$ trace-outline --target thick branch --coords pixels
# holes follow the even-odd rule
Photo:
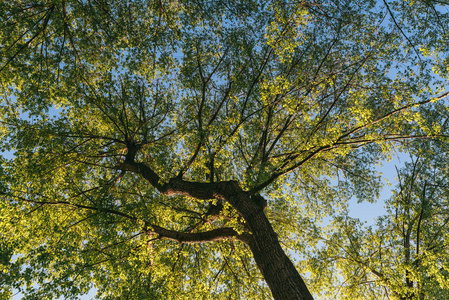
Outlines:
[[[158,175],[149,167],[143,163],[124,160],[126,161],[117,167],[122,170],[129,171],[139,174],[144,178],[162,194],[167,196],[176,195],[182,195],[202,200],[215,199],[216,193],[217,183],[212,183],[190,182],[177,178],[173,178],[167,183],[163,183]]]
[[[218,241],[220,240],[236,238],[246,244],[248,244],[250,240],[250,235],[246,234],[239,235],[234,229],[229,227],[214,229],[209,231],[194,233],[187,233],[166,229],[155,225],[151,225],[146,231],[148,233],[154,233],[159,235],[159,238],[166,239],[179,242],[180,243],[201,243]]]

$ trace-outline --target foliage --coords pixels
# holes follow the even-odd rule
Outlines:
[[[412,138],[447,137],[447,108],[442,95],[448,75],[448,6],[436,1],[302,1],[146,1],[5,0],[0,3],[0,75],[2,102],[0,113],[1,148],[14,154],[2,157],[0,189],[1,284],[6,295],[13,288],[23,291],[28,299],[75,299],[95,285],[98,298],[163,299],[179,298],[266,299],[272,297],[252,257],[248,240],[258,235],[248,216],[227,198],[195,196],[191,190],[173,189],[177,182],[192,182],[203,188],[235,180],[251,199],[269,199],[264,213],[279,236],[282,245],[300,260],[311,249],[320,249],[320,222],[336,213],[344,213],[349,199],[355,194],[360,200],[375,201],[381,184],[374,167],[380,161],[387,159],[396,143]],[[337,218],[331,228],[337,232],[354,220]],[[308,281],[313,289],[319,260]],[[358,240],[371,235],[360,231],[353,233]],[[307,265],[299,262],[297,268],[305,274]],[[386,218],[380,225],[393,226]],[[320,260],[326,261],[330,254],[324,253]]]

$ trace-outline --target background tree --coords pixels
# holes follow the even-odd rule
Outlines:
[[[344,211],[351,194],[365,200],[375,200],[381,182],[372,167],[389,156],[394,142],[410,138],[445,136],[447,123],[431,116],[447,113],[442,94],[447,73],[447,13],[440,2],[317,1],[292,3],[283,1],[95,1],[4,1],[0,4],[1,36],[1,119],[2,149],[15,153],[12,158],[2,158],[1,189],[2,286],[6,294],[13,288],[23,291],[29,299],[75,298],[95,285],[99,298],[222,298],[261,299],[273,297],[277,299],[312,299],[297,270],[305,274],[305,263],[293,264],[289,256],[317,246],[317,223],[337,211]],[[337,185],[330,179],[339,177]]]
[[[434,142],[430,144],[414,143],[418,147],[411,159],[398,173],[398,182],[392,197],[386,202],[387,214],[378,218],[375,226],[366,226],[358,220],[348,217],[337,218],[335,224],[328,236],[323,237],[325,246],[315,252],[310,261],[311,265],[317,265],[317,285],[328,286],[327,293],[342,299],[446,299],[449,295],[449,271],[448,234],[447,225],[449,221],[448,214],[448,172],[446,163],[448,159],[447,143]],[[334,273],[328,271],[333,269],[339,270]]]

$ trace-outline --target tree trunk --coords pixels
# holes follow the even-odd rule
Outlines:
[[[313,299],[304,282],[293,264],[281,247],[278,238],[271,225],[264,213],[263,208],[250,198],[249,195],[240,188],[237,182],[222,182],[218,188],[218,192],[223,199],[228,202],[237,210],[247,223],[252,233],[253,239],[249,244],[255,260],[267,283],[272,293],[273,297],[277,300],[287,300],[291,299],[302,300],[308,300]]]

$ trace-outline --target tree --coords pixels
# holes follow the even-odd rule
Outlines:
[[[445,299],[449,297],[449,267],[448,238],[448,195],[447,148],[447,143],[436,142],[429,144],[415,143],[415,150],[411,160],[398,173],[398,183],[392,197],[386,202],[387,214],[378,218],[375,226],[365,226],[359,220],[348,217],[341,217],[336,228],[323,240],[326,246],[316,251],[311,261],[319,266],[322,271],[317,273],[323,275],[317,285],[326,285],[334,287],[327,290],[330,294],[338,295],[343,299]],[[326,276],[330,269],[339,270],[341,284],[334,276]]]
[[[316,245],[317,222],[345,208],[350,194],[372,201],[381,185],[372,167],[389,155],[395,142],[411,138],[445,137],[447,123],[431,117],[426,110],[444,113],[444,80],[447,76],[447,13],[442,13],[443,2],[312,1],[308,2],[258,1],[30,1],[3,1],[0,5],[1,33],[2,149],[15,152],[13,158],[2,158],[1,196],[2,280],[5,294],[12,288],[24,290],[30,299],[73,298],[96,285],[99,298],[217,298],[264,299],[272,296],[276,299],[313,299],[298,271],[305,272],[303,263],[294,264],[291,255]],[[335,187],[331,179],[341,179]]]

